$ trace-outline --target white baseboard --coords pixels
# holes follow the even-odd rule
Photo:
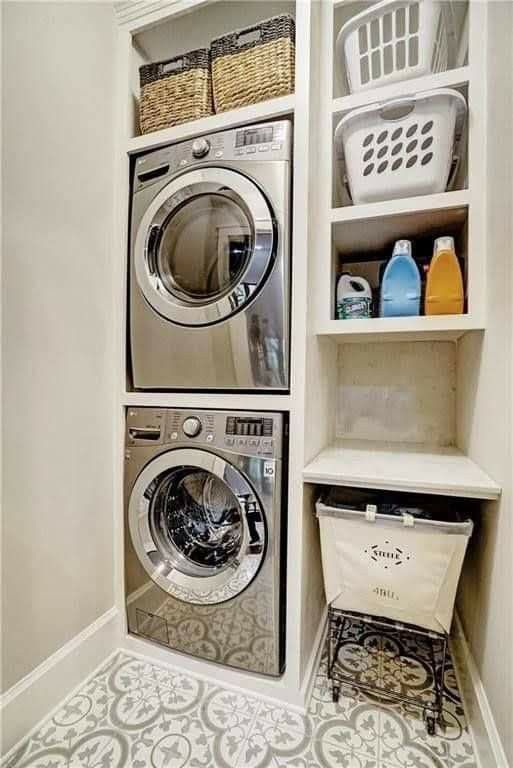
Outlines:
[[[491,708],[481,678],[464,633],[462,624],[459,616],[455,613],[454,630],[451,639],[451,649],[455,664],[459,687],[463,698],[469,727],[473,738],[476,754],[480,768],[510,768],[495,722]]]
[[[5,755],[21,740],[65,698],[91,674],[120,644],[119,611],[114,607],[101,616],[8,690],[0,697],[1,731],[2,743],[0,747],[0,754]]]
[[[313,688],[314,687],[317,671],[324,646],[327,629],[328,608],[326,607],[323,614],[316,636],[305,674],[302,687],[303,698],[305,703],[305,712],[307,712],[309,706]]]

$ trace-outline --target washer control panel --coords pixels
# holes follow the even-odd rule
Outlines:
[[[252,449],[259,455],[272,455],[274,451],[273,434],[273,429],[274,423],[272,418],[264,416],[259,417],[253,416],[242,416],[230,415],[226,417],[225,435],[224,442],[227,448],[232,448],[243,449],[247,448]]]
[[[187,445],[224,450],[234,453],[265,458],[281,458],[284,429],[284,416],[279,413],[264,413],[221,411],[201,411],[146,408],[129,408],[127,412],[127,446],[172,445],[183,447]]]
[[[168,410],[167,415],[165,438],[164,439],[166,443],[204,443],[209,446],[214,443],[216,431],[214,414],[210,412],[204,413],[198,413],[190,411],[182,411]]]

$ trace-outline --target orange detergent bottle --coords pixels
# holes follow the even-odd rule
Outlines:
[[[462,274],[458,260],[456,256],[453,237],[446,236],[435,239],[433,255],[428,271],[425,295],[425,315],[463,314],[464,305],[464,291]]]

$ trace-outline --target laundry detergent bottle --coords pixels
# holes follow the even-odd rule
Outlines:
[[[432,260],[430,264],[427,277],[425,297],[425,315],[431,315],[462,314],[464,307],[464,292],[463,279],[460,266],[456,255],[453,237],[445,236],[435,240]]]
[[[371,317],[372,307],[372,293],[368,281],[361,277],[353,276],[349,274],[342,274],[338,280],[337,289],[336,314],[337,319],[348,319],[367,318]]]
[[[412,246],[410,240],[400,240],[395,243],[392,256],[385,269],[381,285],[380,306],[380,317],[393,317],[416,316],[420,314],[421,280],[419,270],[415,261],[412,256]]]

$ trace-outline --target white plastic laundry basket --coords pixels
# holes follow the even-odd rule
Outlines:
[[[458,160],[458,154],[462,149],[462,139],[466,113],[466,102],[463,94],[451,89],[440,89],[379,103],[351,111],[339,121],[335,134],[336,153],[340,161],[339,171],[347,181],[353,203],[367,203],[412,196],[438,193],[446,190]]]
[[[336,56],[337,64],[343,72],[344,64],[350,92],[355,92],[445,70],[449,67],[448,55],[449,47],[448,35],[449,29],[447,13],[444,3],[431,0],[383,0],[350,19],[340,30],[336,44]]]
[[[354,505],[345,506],[329,499],[317,501],[316,509],[320,527],[323,572],[328,603],[333,607],[401,621],[439,632],[449,632],[452,619],[456,591],[468,540],[472,532],[472,522],[456,516],[451,523],[450,517],[441,520],[417,518],[407,513],[402,515],[377,513],[375,505],[369,504],[365,510],[355,509]]]

